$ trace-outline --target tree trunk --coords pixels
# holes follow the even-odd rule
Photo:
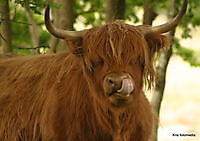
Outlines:
[[[154,110],[154,113],[156,117],[154,124],[153,134],[152,141],[157,141],[157,136],[159,124],[159,117],[160,109],[163,97],[165,87],[166,79],[166,72],[169,61],[172,54],[172,49],[170,48],[171,49],[167,52],[162,52],[160,57],[159,60],[158,64],[156,68],[157,74],[157,80],[156,85],[153,91],[153,95],[151,101],[152,106]]]
[[[167,52],[162,52],[156,69],[157,71],[157,82],[155,88],[153,92],[153,96],[151,100],[151,103],[154,109],[155,114],[158,118],[159,119],[159,116],[161,104],[163,97],[165,87],[166,79],[166,74],[167,68],[170,58],[172,55],[172,44],[169,51]],[[177,14],[176,3],[177,0],[170,0],[170,8],[171,14],[170,12],[168,16],[170,20],[171,19]],[[155,119],[154,129],[154,133],[153,140],[151,141],[155,141],[159,140],[157,138],[159,124],[159,120],[156,120]],[[171,33],[170,31],[170,35],[173,37],[175,33],[175,28]]]
[[[54,1],[62,6],[58,9],[53,9],[52,11],[52,15],[54,23],[55,26],[61,29],[72,30],[73,30],[73,25],[75,20],[73,7],[74,3],[74,1],[72,0],[56,0]],[[56,53],[57,50],[62,51],[67,49],[66,45],[64,41],[56,38],[54,37],[53,36],[50,42],[50,48],[49,53]]]
[[[106,0],[106,23],[108,23],[114,21],[116,19],[124,19],[125,11],[125,0]]]
[[[9,0],[1,0],[0,5],[0,10],[1,26],[1,30],[0,34],[1,33],[2,49],[3,54],[10,53],[12,52],[12,44],[11,29],[10,13],[9,6]]]
[[[32,45],[33,48],[38,48],[36,49],[32,52],[35,54],[41,53],[39,51],[39,49],[40,41],[40,37],[37,24],[34,18],[32,13],[31,13],[29,5],[27,5],[29,4],[25,5],[25,7],[24,7],[26,15],[28,20],[29,26],[29,30],[31,35]]]
[[[157,16],[157,13],[155,13],[153,5],[150,0],[145,0],[144,3],[143,7],[144,11],[143,18],[143,24],[148,25],[152,25],[152,23]]]

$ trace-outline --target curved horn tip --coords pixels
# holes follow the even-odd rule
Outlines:
[[[48,28],[50,25],[50,21],[51,23],[50,18],[50,5],[48,2],[47,5],[45,9],[45,13],[44,17],[45,25],[47,29],[48,31],[49,29]]]
[[[49,18],[50,5],[49,3],[48,3],[45,9],[45,21],[48,16]]]
[[[183,10],[184,12],[183,13],[185,14],[187,10],[188,2],[188,0],[184,0],[183,6]]]
[[[53,25],[50,19],[50,0],[48,0],[47,3],[47,5],[45,9],[45,13],[44,17],[45,25],[48,31],[53,35],[58,38],[63,39],[69,37],[83,37],[87,30],[75,31],[71,31],[60,29],[59,29],[54,26]]]
[[[185,14],[187,10],[188,0],[184,0],[184,2],[180,11],[176,17],[167,23],[153,27],[149,28],[148,29],[144,31],[145,36],[146,35],[154,33],[165,33],[175,28],[180,22]]]
[[[58,38],[64,39],[64,35],[62,35],[62,30],[60,34],[60,31],[55,28],[52,24],[50,18],[50,3],[48,0],[47,5],[45,9],[45,13],[44,18],[46,28],[48,31],[49,32],[53,35]]]

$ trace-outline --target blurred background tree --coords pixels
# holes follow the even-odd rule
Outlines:
[[[0,36],[1,34],[2,43],[1,41],[2,51],[4,53],[11,53],[12,51],[12,41],[11,26],[10,16],[9,1],[5,0],[2,0],[0,3],[0,17],[1,23],[0,21],[1,25],[1,31]]]
[[[165,15],[166,18],[170,19],[174,17],[184,0],[116,0],[105,0],[107,1],[99,0],[51,0],[52,23],[59,28],[70,30],[78,30],[82,28],[97,26],[106,23],[111,22],[116,19],[123,19],[128,22],[132,22],[132,24],[145,24],[152,25],[157,17]],[[19,54],[31,54],[54,53],[66,50],[68,49],[62,40],[52,37],[45,29],[43,18],[43,13],[47,0],[1,0],[0,5],[0,49],[2,54],[10,53]],[[157,60],[156,67],[158,76],[158,80],[153,91],[153,96],[151,100],[156,115],[159,117],[159,113],[163,96],[165,85],[166,72],[169,60],[173,54],[180,56],[192,66],[200,66],[199,52],[193,50],[182,46],[180,43],[180,38],[175,36],[173,41],[172,48],[167,52],[162,52],[160,56]],[[200,25],[200,1],[189,1],[189,5],[187,13],[180,25],[177,27],[182,30],[181,38],[192,38],[191,29]],[[157,129],[159,124],[158,121],[155,125],[155,135],[153,140],[157,141]],[[170,32],[171,36],[176,35],[176,28],[174,31]],[[141,10],[144,16],[141,16],[140,12]]]

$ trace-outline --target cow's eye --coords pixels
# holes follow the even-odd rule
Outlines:
[[[95,68],[101,67],[104,63],[103,59],[97,59],[99,60],[91,61],[91,71],[95,72],[94,71],[97,69]]]
[[[97,61],[93,62],[93,65],[95,68],[103,65],[104,63],[105,62],[101,59],[100,59]]]

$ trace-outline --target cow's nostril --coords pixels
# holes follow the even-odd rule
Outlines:
[[[113,78],[107,78],[107,80],[110,84],[114,84],[114,80],[111,79]]]

